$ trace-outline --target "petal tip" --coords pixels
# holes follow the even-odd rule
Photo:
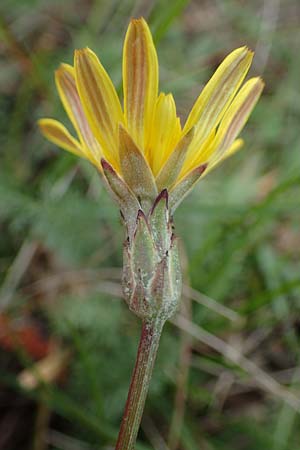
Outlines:
[[[131,18],[130,23],[131,24],[135,26],[145,25],[146,23],[145,19],[141,16],[140,17],[136,17],[135,19],[135,17]]]
[[[265,86],[265,83],[263,79],[259,76],[249,79],[248,82],[244,85],[248,85],[247,84],[252,87],[250,88],[256,91],[254,92],[258,95],[260,95],[263,90]]]
[[[42,119],[38,119],[37,122],[38,127],[41,134],[45,136],[45,129],[44,129],[47,124],[47,119],[41,118]]]
[[[74,54],[74,59],[75,61],[79,59],[80,58],[84,57],[89,53],[92,51],[87,47],[85,47],[83,48],[75,49]]]
[[[56,119],[46,118],[41,118],[37,120],[37,124],[39,128],[42,133],[42,134],[46,135],[47,129],[47,127],[51,126],[55,123],[58,122],[54,120]]]
[[[230,54],[236,57],[234,59],[237,61],[243,61],[248,63],[249,64],[251,63],[254,56],[254,51],[253,51],[246,45],[245,45],[238,48]]]
[[[61,63],[55,71],[54,73],[56,82],[57,81],[60,81],[65,74],[66,72],[70,70],[69,67],[72,67],[64,63]]]
[[[262,77],[258,76],[257,78],[257,82],[260,84],[262,89],[265,87],[265,82]]]
[[[243,54],[244,55],[251,54],[249,55],[254,54],[254,51],[246,45],[242,46],[236,49],[236,52],[239,53]]]
[[[253,59],[254,55],[254,51],[250,49],[250,48],[246,46],[245,49],[245,59],[251,63]]]

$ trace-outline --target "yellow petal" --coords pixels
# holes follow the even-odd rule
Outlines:
[[[244,85],[228,109],[219,127],[214,144],[214,150],[212,154],[212,162],[218,159],[231,146],[238,135],[241,131],[258,100],[264,87],[263,81],[259,78],[252,78]]]
[[[158,64],[156,51],[153,42],[150,30],[144,19],[131,20],[126,34],[123,52],[123,74],[124,108],[127,129],[137,144],[143,151],[148,140],[154,110],[158,93]]]
[[[185,132],[189,130],[192,126],[196,125],[196,130],[194,140],[189,151],[191,155],[195,154],[209,134],[217,125],[234,96],[239,88],[247,73],[254,54],[245,47],[241,47],[228,55],[218,68],[199,96],[194,105],[188,118],[184,128]]]
[[[163,190],[164,188],[171,189],[176,181],[182,169],[183,164],[190,144],[193,138],[194,132],[193,127],[186,135],[181,138],[179,142],[174,149],[170,154],[166,161],[162,166],[156,178],[156,183],[159,191]]]
[[[227,153],[245,124],[249,116],[260,96],[264,86],[263,81],[259,78],[253,78],[246,83],[237,95],[226,112],[223,119],[220,124],[217,133],[213,132],[210,138],[206,140],[196,154],[196,157],[190,161],[185,165],[182,173],[187,173],[195,167],[204,162],[208,162],[207,174],[209,170],[221,161],[225,155],[229,156],[231,155]]]
[[[209,163],[207,168],[203,176],[205,176],[213,169],[223,161],[234,154],[242,148],[244,144],[244,140],[242,139],[236,139],[233,143],[226,151],[213,161]]]
[[[65,109],[79,137],[82,145],[82,148],[87,158],[92,160],[96,159],[100,162],[101,156],[101,149],[91,130],[82,107],[76,86],[75,77],[75,69],[71,66],[66,64],[62,64],[55,73],[55,80],[59,94]]]
[[[189,147],[185,161],[179,177],[184,176],[196,167],[202,164],[207,162],[209,157],[214,150],[214,145],[216,133],[216,129],[213,129],[208,137],[204,141],[196,151],[193,148],[191,153],[191,147],[195,144],[193,139]]]
[[[123,115],[120,103],[115,89],[110,78],[95,54],[89,48],[75,51],[75,57],[74,62],[77,87],[84,111],[93,133],[100,144],[105,156],[114,166],[118,164],[118,124],[123,122]]]
[[[73,138],[66,128],[66,127],[56,120],[52,119],[41,119],[37,122],[43,135],[49,140],[54,143],[58,146],[76,155],[81,157],[85,157],[80,144],[75,138]]]
[[[168,158],[170,154],[174,149],[180,138],[181,132],[180,120],[176,115],[176,108],[174,99],[171,94],[166,95],[162,92],[157,99],[155,111],[151,127],[151,131],[145,154],[146,158],[151,166],[154,176],[156,176]]]
[[[241,149],[244,145],[244,140],[240,138],[238,139],[236,139],[231,146],[227,149],[223,155],[222,160],[226,159],[234,154]]]

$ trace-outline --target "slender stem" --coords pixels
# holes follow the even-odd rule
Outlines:
[[[173,410],[172,418],[169,432],[168,445],[170,450],[177,450],[180,444],[180,437],[184,420],[188,379],[191,360],[191,352],[192,348],[191,345],[192,341],[191,336],[181,330],[180,348],[180,352],[176,387],[176,391]],[[184,300],[181,304],[181,315],[188,319],[191,319],[191,299],[184,296]]]
[[[144,408],[146,398],[155,361],[161,334],[164,323],[161,319],[154,318],[143,321],[140,341],[138,349],[136,361],[132,377],[124,412],[117,442],[116,446],[116,450],[132,450],[135,444]]]

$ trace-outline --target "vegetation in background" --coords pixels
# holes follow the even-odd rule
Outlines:
[[[0,133],[1,153],[0,176],[0,383],[0,449],[62,450],[107,448],[115,442],[135,353],[139,330],[139,321],[129,313],[120,295],[121,244],[123,237],[117,208],[111,203],[94,169],[87,163],[60,151],[41,137],[36,126],[37,119],[46,115],[68,122],[55,90],[53,72],[61,61],[71,62],[74,48],[89,46],[93,48],[121,90],[121,44],[130,16],[146,16],[156,39],[161,68],[162,90],[174,93],[183,120],[203,85],[226,54],[232,49],[245,44],[256,51],[252,75],[260,72],[266,83],[266,89],[244,132],[245,148],[204,180],[176,213],[177,233],[182,236],[182,253],[185,257],[185,286],[182,310],[177,318],[167,326],[158,357],[139,441],[140,449],[225,450],[300,450],[299,414],[300,262],[299,200],[300,196],[300,68],[298,60],[300,7],[296,0],[236,1],[86,1],[2,0],[0,7]]]

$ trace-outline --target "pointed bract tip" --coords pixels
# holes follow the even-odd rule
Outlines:
[[[102,167],[104,171],[108,171],[112,173],[115,173],[115,170],[114,169],[109,162],[102,157],[100,161]]]
[[[144,212],[140,209],[139,208],[137,215],[136,221],[136,225],[134,233],[134,238],[136,237],[139,227],[139,224],[141,224],[140,226],[144,226],[142,224],[143,221],[144,223],[148,229],[149,231],[149,227],[147,219]]]
[[[124,135],[126,132],[126,130],[124,126],[120,121],[118,124],[118,129],[119,135],[123,133]]]
[[[131,136],[124,125],[120,122],[119,121],[118,128],[118,133],[120,142],[127,143],[128,145],[128,142],[133,141],[133,140]]]
[[[100,161],[103,168],[103,169],[107,169],[111,168],[110,164],[102,157]]]
[[[150,212],[150,215],[152,215],[155,209],[161,200],[166,202],[166,208],[168,208],[168,198],[169,196],[167,188],[164,188],[159,194],[156,198]]]
[[[133,150],[137,149],[134,141],[132,137],[129,133],[124,125],[120,122],[119,121],[118,128],[118,132],[119,142],[120,146],[126,147],[131,146],[129,147]]]
[[[161,192],[158,197],[165,198],[167,201],[168,197],[168,192],[167,188],[164,188]]]
[[[199,166],[195,169],[198,173],[200,175],[202,175],[207,168],[208,164],[209,163],[205,163]]]
[[[191,141],[194,136],[196,127],[194,126],[185,134],[184,138],[187,139],[191,139]]]
[[[139,220],[141,220],[141,219],[145,221],[146,223],[147,221],[144,211],[143,213],[143,210],[139,209],[137,215],[136,223],[138,224]]]

